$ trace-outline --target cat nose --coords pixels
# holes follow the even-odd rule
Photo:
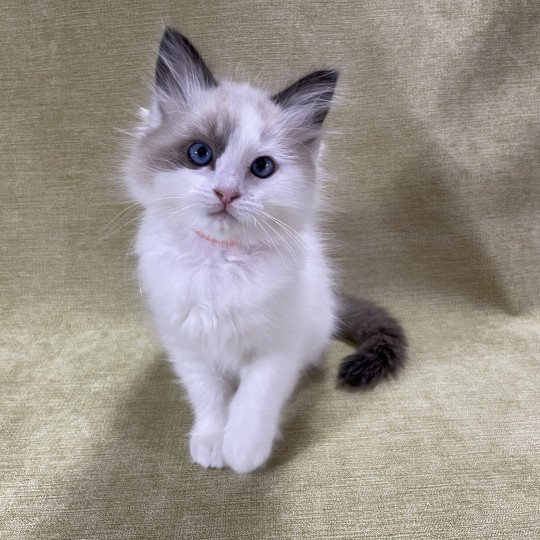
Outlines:
[[[226,205],[239,198],[241,194],[237,190],[233,189],[221,188],[214,189],[214,192],[223,204]]]

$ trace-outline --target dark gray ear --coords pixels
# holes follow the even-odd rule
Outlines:
[[[169,95],[180,95],[185,98],[190,88],[196,85],[203,87],[215,87],[219,84],[197,51],[187,38],[171,27],[166,27],[161,42],[155,72],[155,87]]]
[[[295,114],[305,114],[305,122],[316,125],[322,124],[329,110],[339,74],[338,70],[320,70],[307,75],[272,97],[273,102],[287,109],[294,109]]]

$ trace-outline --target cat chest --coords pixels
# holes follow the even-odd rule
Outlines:
[[[196,354],[201,355],[208,361],[213,361],[222,366],[231,362],[236,366],[249,361],[254,352],[261,344],[270,330],[272,324],[267,312],[260,306],[248,308],[244,305],[240,305],[221,295],[213,299],[207,294],[204,299],[189,298],[183,299],[178,303],[172,321],[172,331],[179,346],[183,348],[187,347]]]
[[[279,289],[277,281],[270,276],[264,276],[264,272],[253,268],[247,269],[230,265],[224,266],[202,265],[195,269],[178,268],[173,277],[158,279],[154,282],[159,289],[159,298],[154,298],[154,312],[182,344],[199,348],[226,349],[249,348],[251,343],[260,342],[261,336],[269,331],[271,326],[273,306]]]

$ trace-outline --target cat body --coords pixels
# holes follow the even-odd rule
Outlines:
[[[238,472],[247,472],[261,465],[270,454],[272,443],[276,437],[281,409],[305,368],[320,359],[330,342],[334,330],[335,302],[321,251],[316,241],[305,237],[309,252],[299,262],[302,273],[288,255],[282,259],[276,250],[261,246],[251,247],[214,245],[194,232],[179,240],[148,213],[144,218],[139,232],[136,249],[140,259],[139,268],[140,279],[152,310],[158,331],[176,371],[186,386],[196,415],[200,409],[201,423],[191,434],[191,450],[193,458],[202,465],[218,467],[227,464]],[[236,388],[241,379],[244,383],[244,392]],[[204,412],[207,407],[215,409],[210,416]]]
[[[188,40],[176,31],[167,28],[160,47],[152,107],[146,111],[125,171],[132,198],[145,207],[136,242],[140,283],[154,317],[157,331],[192,405],[195,419],[190,436],[191,459],[205,467],[229,467],[241,474],[262,466],[271,454],[283,408],[306,368],[322,359],[334,336],[356,341],[361,348],[342,365],[341,379],[350,384],[366,384],[395,369],[403,357],[404,339],[398,324],[386,313],[371,304],[338,295],[334,289],[331,270],[318,229],[322,192],[317,167],[322,123],[329,108],[338,74],[331,70],[312,73],[274,96],[248,85],[217,81]]]

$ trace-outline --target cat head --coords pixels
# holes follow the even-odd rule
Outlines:
[[[183,35],[168,27],[162,38],[157,61],[151,110],[143,110],[143,123],[138,131],[134,148],[127,165],[127,180],[132,197],[148,209],[161,213],[164,221],[172,227],[193,229],[213,238],[246,241],[264,241],[285,226],[298,230],[313,217],[317,204],[318,188],[316,174],[316,163],[319,150],[322,124],[329,110],[338,75],[336,70],[321,70],[305,76],[275,95],[251,86],[216,79],[192,44]]]

